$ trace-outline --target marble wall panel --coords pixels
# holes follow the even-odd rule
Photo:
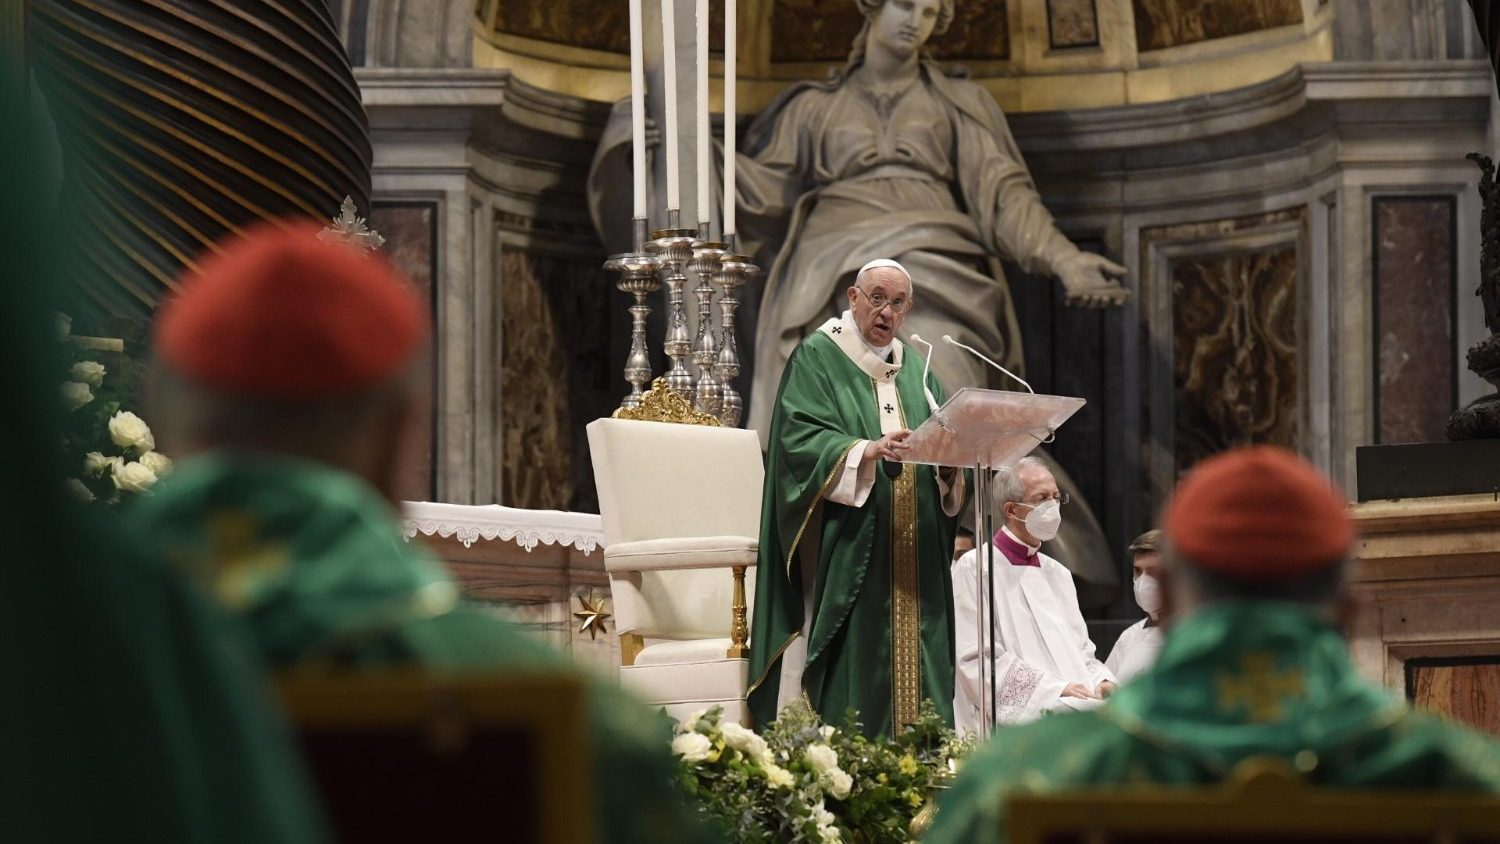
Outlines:
[[[382,251],[393,265],[417,287],[421,296],[432,306],[435,302],[437,210],[434,202],[384,202],[377,200],[371,208],[367,224],[387,239]],[[431,410],[422,416],[402,446],[396,491],[401,500],[429,501],[435,498],[435,463],[436,393],[435,376],[427,382],[427,403]]]
[[[1050,46],[1054,49],[1089,46],[1096,46],[1100,43],[1098,19],[1095,0],[1047,0]]]
[[[1425,197],[1395,196],[1376,198],[1372,201],[1376,393],[1378,443],[1443,441],[1446,417],[1455,409],[1456,368],[1454,335],[1454,198],[1450,196]]]
[[[592,0],[502,0],[495,4],[489,26],[498,33],[568,45],[624,54],[629,54],[629,4],[624,2]],[[722,53],[724,28],[724,0],[710,0],[710,49]]]
[[[1298,428],[1297,253],[1294,245],[1257,252],[1184,259],[1172,267],[1174,381],[1176,389],[1175,457],[1178,475],[1206,457],[1242,443],[1270,443],[1296,449]]]
[[[1492,735],[1500,735],[1500,657],[1481,657],[1477,658],[1453,658],[1411,659],[1406,664],[1408,697],[1415,708],[1436,714]]]
[[[1138,49],[1143,52],[1258,31],[1303,22],[1301,0],[1132,0]]]
[[[864,20],[854,2],[828,2],[824,0],[776,0],[772,16],[771,61],[776,62],[831,62],[845,60]],[[946,33],[933,39],[930,44],[936,58],[958,60],[1003,60],[1009,58],[1010,51],[1007,4],[1004,0],[986,0],[986,2],[960,2],[955,4],[955,19]]]
[[[608,411],[599,409],[599,397],[608,391],[610,320],[610,298],[596,293],[607,288],[600,267],[602,258],[568,256],[541,250],[502,248],[500,262],[501,338],[500,397],[502,468],[501,504],[521,508],[597,512],[583,426]]]

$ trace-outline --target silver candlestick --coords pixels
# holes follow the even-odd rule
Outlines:
[[[722,386],[723,397],[719,414],[720,422],[729,427],[738,427],[743,409],[743,402],[732,381],[739,374],[739,363],[735,333],[735,314],[738,304],[737,289],[747,283],[760,270],[747,257],[727,252],[720,261],[719,270],[714,276],[714,281],[724,289],[720,299],[721,317],[721,336],[715,373]]]
[[[671,364],[664,376],[670,389],[689,401],[692,400],[693,383],[691,375],[685,365],[691,346],[684,297],[684,288],[687,281],[684,270],[692,255],[692,245],[696,239],[691,229],[669,228],[653,232],[653,239],[646,244],[647,251],[657,256],[658,270],[667,290],[668,323],[663,348]]]
[[[720,260],[727,252],[724,244],[709,241],[704,237],[693,245],[692,260],[688,268],[699,276],[699,285],[694,289],[698,310],[697,334],[693,345],[692,356],[698,372],[694,393],[696,408],[702,412],[715,416],[720,414],[722,403],[720,384],[715,375],[718,352],[718,342],[713,325],[713,279],[720,267]],[[700,225],[700,237],[704,233]]]
[[[621,408],[637,408],[640,404],[644,386],[652,377],[646,337],[646,322],[651,309],[646,297],[660,288],[660,282],[657,275],[658,261],[654,256],[637,251],[612,255],[604,265],[606,270],[620,272],[620,278],[616,285],[619,290],[634,295],[635,303],[628,309],[633,317],[631,347],[624,370],[625,380],[631,384],[631,391],[622,401]]]

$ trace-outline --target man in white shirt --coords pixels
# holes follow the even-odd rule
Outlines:
[[[988,558],[993,557],[993,634],[994,711],[996,723],[1022,723],[1051,710],[1092,708],[1114,690],[1115,676],[1097,657],[1079,607],[1071,573],[1063,564],[1038,551],[1041,544],[1055,536],[1061,523],[1061,507],[1067,500],[1043,461],[1028,456],[1013,468],[998,471],[994,485],[995,506],[1004,517],[1004,527],[975,551],[965,554],[952,566],[955,601],[955,723],[960,732],[977,732],[989,711],[990,677],[981,682],[981,652],[989,643],[981,641],[979,622],[982,599],[977,577],[986,574]]]
[[[1122,683],[1143,672],[1154,663],[1163,641],[1160,623],[1162,600],[1159,578],[1161,562],[1161,531],[1153,529],[1142,534],[1131,543],[1128,551],[1132,554],[1134,595],[1137,603],[1147,616],[1121,633],[1106,662],[1106,666]]]

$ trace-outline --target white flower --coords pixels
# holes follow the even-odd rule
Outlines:
[[[807,747],[805,754],[808,761],[819,774],[824,774],[838,767],[839,762],[836,752],[826,744],[818,743]]]
[[[702,761],[708,757],[712,751],[712,742],[705,736],[695,732],[679,734],[672,740],[672,753],[681,756],[687,763],[696,763]]]
[[[66,314],[59,312],[55,312],[54,316],[57,335],[58,339],[66,339],[71,333],[71,327],[72,321],[71,317]]]
[[[101,452],[95,451],[87,454],[84,460],[84,471],[91,476],[97,476],[112,468],[114,462],[120,458],[111,458],[104,456]]]
[[[82,361],[74,365],[71,370],[71,376],[74,380],[82,382],[94,387],[100,387],[107,369],[101,364],[95,361]]]
[[[751,730],[733,722],[726,722],[721,725],[721,729],[726,745],[741,752],[763,767],[771,763],[771,754],[765,741]]]
[[[827,725],[820,728],[820,733],[825,742],[830,741],[837,731],[835,727]]]
[[[686,718],[679,723],[679,730],[683,732],[692,731],[700,720],[707,714],[707,708],[703,708],[690,713]]]
[[[823,828],[832,828],[835,823],[835,817],[831,812],[827,811],[824,803],[820,800],[812,809],[811,815],[821,832]]]
[[[820,837],[820,844],[833,844],[843,841],[842,835],[835,826],[819,826],[818,833]]]
[[[165,455],[155,451],[150,451],[139,457],[139,462],[149,469],[159,477],[167,476],[173,470],[173,461]]]
[[[843,770],[836,768],[827,773],[829,784],[829,792],[835,799],[843,800],[848,797],[852,789],[853,782],[851,776]]]
[[[115,467],[113,474],[113,483],[119,490],[135,493],[145,493],[158,481],[157,475],[139,462],[131,462]]]
[[[94,396],[88,384],[75,381],[69,381],[62,384],[61,390],[65,405],[70,411],[76,410],[93,401]]]
[[[67,486],[70,492],[75,495],[78,499],[86,503],[95,500],[95,496],[82,481],[75,478],[70,478],[67,482]]]
[[[112,440],[122,448],[136,448],[142,453],[152,451],[155,447],[154,435],[144,421],[134,413],[127,411],[119,411],[109,420],[108,427]]]
[[[768,763],[765,767],[766,776],[770,785],[775,788],[792,788],[795,784],[795,780],[792,774],[786,769],[780,767],[772,763]]]

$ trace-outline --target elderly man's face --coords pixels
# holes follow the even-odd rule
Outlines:
[[[897,269],[890,267],[878,267],[865,273],[862,280],[847,291],[853,318],[865,340],[872,345],[880,347],[888,345],[897,334],[911,305],[911,286],[907,277]]]
[[[1030,466],[1023,469],[1020,474],[1023,486],[1023,497],[1021,502],[1012,502],[1007,504],[1005,514],[1023,523],[1026,517],[1033,508],[1059,496],[1058,486],[1052,473],[1045,468],[1038,466]]]

